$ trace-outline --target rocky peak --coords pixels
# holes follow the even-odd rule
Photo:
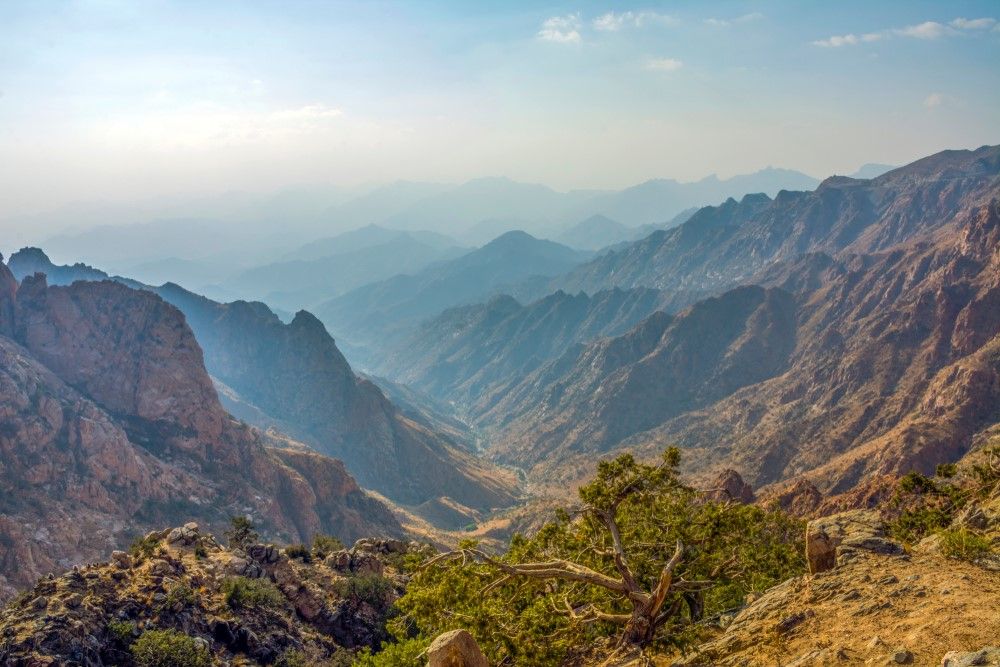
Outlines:
[[[752,487],[744,481],[742,477],[736,470],[727,469],[722,471],[705,492],[707,499],[717,502],[735,502],[743,504],[749,504],[755,502],[755,497]]]

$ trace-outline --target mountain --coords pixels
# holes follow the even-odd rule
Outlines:
[[[672,317],[658,312],[621,336],[567,351],[511,387],[476,424],[493,432],[494,455],[529,469],[529,479],[562,485],[598,454],[623,449],[651,454],[670,441],[684,447],[691,470],[708,473],[721,465],[741,470],[756,487],[804,475],[826,493],[841,493],[880,475],[933,470],[936,464],[960,458],[976,432],[1000,420],[1000,163],[1000,147],[984,147],[975,151],[946,151],[865,182],[841,177],[829,179],[812,193],[780,193],[773,201],[760,195],[702,210],[678,229],[657,233],[612,258],[601,257],[585,267],[610,266],[633,281],[640,259],[658,269],[643,274],[664,288],[693,287],[722,292]]]
[[[590,293],[616,286],[625,288],[642,286],[668,290],[682,290],[697,294],[716,294],[743,282],[773,262],[812,252],[836,253],[847,250],[864,253],[878,252],[941,224],[943,216],[954,215],[954,198],[967,187],[992,177],[993,149],[987,147],[975,152],[948,151],[885,174],[867,182],[840,176],[828,178],[813,192],[780,191],[773,200],[764,194],[744,196],[739,202],[731,198],[719,206],[702,208],[678,228],[660,231],[620,250],[606,253],[551,282],[546,288]],[[925,199],[923,207],[903,205],[917,196]],[[968,180],[964,185],[952,177]]]
[[[590,255],[556,243],[535,238],[524,232],[514,231],[503,235],[480,248],[455,259],[430,266],[412,275],[401,275],[354,290],[318,306],[315,311],[333,332],[355,345],[382,347],[414,327],[421,321],[454,306],[481,301],[529,279],[542,279],[563,273],[586,259]]]
[[[445,250],[458,246],[458,241],[445,235],[423,230],[407,231],[392,229],[373,224],[369,224],[331,237],[320,238],[282,256],[282,261],[297,260],[307,261],[321,259],[337,255],[343,255],[401,240],[418,243],[439,250]]]
[[[219,287],[227,293],[240,297],[263,300],[283,308],[294,310],[324,301],[366,284],[386,279],[403,272],[416,272],[435,262],[451,259],[466,253],[466,249],[454,246],[440,247],[425,244],[409,233],[399,232],[395,237],[382,243],[312,260],[291,260],[267,264],[244,271],[224,281]]]
[[[851,178],[858,179],[870,179],[878,177],[887,172],[897,168],[896,166],[876,163],[867,163],[859,168],[857,171],[849,175]]]
[[[471,416],[483,413],[502,398],[506,389],[547,361],[578,345],[601,337],[621,334],[665,304],[668,296],[655,290],[639,288],[631,290],[614,289],[589,296],[583,293],[574,295],[558,292],[525,306],[509,296],[497,296],[485,303],[454,308],[423,324],[381,361],[377,371],[440,399],[455,404]]]
[[[591,213],[599,213],[630,226],[649,224],[661,225],[688,208],[716,204],[732,197],[739,197],[751,193],[763,193],[773,196],[782,190],[813,190],[818,184],[817,180],[800,172],[770,167],[752,174],[735,176],[729,179],[720,180],[717,176],[712,175],[695,182],[683,183],[669,179],[657,179],[648,181],[617,192],[599,195],[587,202],[584,208]]]
[[[467,452],[467,446],[401,413],[372,382],[357,377],[321,323],[309,313],[302,310],[286,325],[265,304],[240,301],[223,305],[169,283],[157,288],[148,288],[181,311],[204,353],[204,365],[216,381],[228,410],[263,428],[274,427],[323,453],[342,459],[361,484],[378,491],[394,501],[416,506],[447,494],[451,500],[481,510],[513,503],[513,483],[508,474],[481,463]],[[78,265],[76,274],[52,265],[41,251],[29,248],[10,257],[9,264],[22,267],[24,255],[36,259],[33,269],[51,273],[69,281],[101,277],[104,272]]]
[[[573,225],[556,236],[554,240],[568,246],[584,250],[597,250],[624,241],[635,240],[641,233],[635,228],[631,228],[600,214],[596,214],[580,222]]]
[[[5,456],[0,473],[0,543],[6,545],[0,571],[3,593],[31,582],[40,575],[94,559],[128,543],[132,536],[160,523],[196,520],[221,532],[231,515],[251,515],[266,534],[283,539],[307,540],[320,531],[351,539],[366,534],[400,534],[402,529],[385,506],[364,493],[339,461],[299,449],[278,449],[266,434],[233,420],[222,407],[203,364],[201,350],[182,313],[155,294],[110,281],[76,283],[67,287],[49,286],[43,275],[28,276],[19,286],[5,264],[0,264],[0,444]]]

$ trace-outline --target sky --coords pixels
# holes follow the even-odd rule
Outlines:
[[[852,172],[865,162],[900,164],[945,148],[971,148],[1000,142],[1000,2],[989,1],[905,2],[569,2],[180,2],[124,0],[0,1],[0,221],[80,202],[119,202],[235,191],[275,191],[304,184],[356,185],[400,180],[459,182],[482,176],[503,176],[562,189],[619,188],[653,178],[694,180],[715,172],[723,177],[775,165],[819,176]]]

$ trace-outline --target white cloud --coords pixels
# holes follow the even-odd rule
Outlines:
[[[581,22],[579,14],[571,14],[564,16],[557,16],[548,18],[543,22],[542,27],[537,34],[538,39],[559,43],[579,43],[582,39],[579,30],[581,26]]]
[[[951,27],[963,30],[971,30],[995,28],[997,25],[997,19],[986,17],[975,19],[968,19],[960,17],[950,22]]]
[[[938,39],[948,34],[952,31],[946,25],[933,21],[927,21],[919,24],[893,30],[894,34],[921,39]]]
[[[857,44],[861,41],[858,36],[851,34],[845,34],[847,35],[833,36],[823,40],[817,40],[811,43],[817,46],[832,48],[835,48],[848,45],[853,45]]]
[[[709,18],[704,20],[705,24],[716,27],[721,27],[758,20],[763,18],[763,14],[758,12],[753,12],[731,19],[725,19]]]
[[[940,93],[932,93],[923,100],[923,106],[927,108],[932,108],[940,106],[945,101],[945,97]]]
[[[672,58],[658,58],[647,61],[646,65],[646,69],[654,71],[665,72],[677,71],[683,67],[683,62],[680,60]]]
[[[631,11],[619,12],[610,11],[592,20],[592,26],[598,31],[618,31],[625,27],[642,27],[655,24],[666,25],[674,25],[679,22],[675,17],[665,14],[649,11],[635,12]]]
[[[994,18],[985,17],[974,19],[966,19],[961,17],[950,21],[947,25],[936,21],[927,21],[914,25],[889,29],[857,35],[852,33],[832,36],[826,39],[812,41],[813,45],[830,48],[855,45],[864,42],[873,42],[890,38],[894,36],[928,40],[934,40],[949,36],[960,35],[963,31],[982,30],[999,30],[1000,26]]]

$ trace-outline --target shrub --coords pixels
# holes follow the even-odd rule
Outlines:
[[[231,528],[224,533],[228,543],[231,548],[245,548],[255,543],[259,540],[259,534],[256,530],[255,526],[251,520],[244,516],[234,516],[230,518]]]
[[[421,656],[429,645],[430,641],[424,638],[414,638],[392,643],[386,642],[381,645],[381,650],[376,653],[366,650],[358,654],[354,663],[354,667],[423,667],[426,661]]]
[[[314,537],[312,545],[313,552],[316,558],[323,559],[332,552],[341,550],[346,547],[338,538],[327,535],[319,534]]]
[[[196,559],[202,559],[207,558],[208,554],[206,547],[202,544],[198,543],[195,547],[194,552]]]
[[[139,560],[152,557],[160,545],[160,540],[152,535],[135,538],[129,548],[130,555]]]
[[[286,547],[285,550],[286,555],[291,559],[299,559],[304,563],[310,563],[312,559],[311,549],[304,544],[293,544]]]
[[[209,651],[192,638],[174,630],[149,630],[142,634],[132,647],[132,653],[138,667],[211,667],[211,657]]]
[[[936,466],[935,475],[943,479],[949,479],[954,477],[957,473],[957,465],[954,463],[941,463]]]
[[[984,537],[965,528],[944,530],[940,532],[942,553],[951,558],[967,561],[975,561],[989,556],[992,552],[991,543]]]
[[[271,581],[264,579],[252,579],[238,576],[236,577],[228,577],[223,581],[222,589],[226,603],[233,609],[264,608],[280,608],[284,603],[284,597]]]
[[[107,628],[108,632],[114,640],[120,644],[127,646],[132,642],[135,630],[135,626],[133,622],[124,620],[113,620],[108,623]]]
[[[949,525],[957,511],[964,506],[968,498],[968,493],[950,482],[939,482],[915,472],[911,472],[900,479],[884,513],[892,535],[905,543],[912,544],[929,535]],[[945,467],[945,473],[949,464],[943,464],[937,468]]]
[[[377,608],[384,606],[393,589],[392,583],[385,577],[374,575],[362,575],[360,576],[349,576],[344,579],[338,580],[335,586],[335,591],[339,597],[358,602],[366,602]]]
[[[196,600],[195,594],[191,587],[183,583],[178,583],[169,590],[163,602],[163,608],[177,611],[194,605]]]

